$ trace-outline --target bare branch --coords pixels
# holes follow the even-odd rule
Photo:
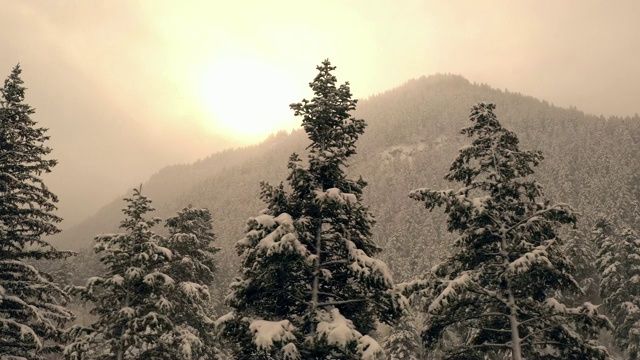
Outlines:
[[[327,265],[342,264],[346,264],[350,263],[346,260],[335,260],[331,261],[328,261],[320,264],[320,267],[326,266]]]
[[[317,305],[318,307],[322,306],[339,305],[354,303],[363,302],[367,300],[365,299],[354,299],[350,300],[336,301],[323,302],[319,302]]]

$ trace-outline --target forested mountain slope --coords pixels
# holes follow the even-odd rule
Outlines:
[[[351,177],[361,176],[370,183],[365,189],[364,199],[377,219],[373,238],[384,250],[381,256],[390,266],[397,280],[405,280],[421,273],[446,253],[450,245],[442,214],[429,212],[407,197],[408,191],[420,187],[444,188],[448,186],[443,177],[460,148],[468,141],[458,131],[467,124],[469,108],[480,100],[497,104],[496,113],[506,127],[516,132],[522,142],[522,149],[541,149],[546,159],[534,174],[553,201],[570,203],[582,214],[578,227],[588,233],[599,213],[619,216],[637,228],[639,223],[640,171],[640,117],[607,119],[585,114],[575,109],[563,109],[533,98],[471,83],[462,77],[453,75],[435,75],[410,81],[397,88],[361,101],[353,115],[366,121],[368,126],[357,146],[357,153],[348,172]],[[189,204],[210,209],[214,218],[214,230],[218,236],[217,245],[221,247],[219,276],[224,283],[237,271],[237,258],[232,246],[243,236],[246,219],[264,207],[259,198],[259,182],[263,180],[273,182],[285,179],[287,159],[292,152],[304,153],[308,141],[300,130],[290,134],[280,133],[259,145],[222,152],[192,164],[167,167],[152,177],[143,187],[143,193],[154,201],[157,216],[165,218],[173,215],[181,208]],[[80,248],[90,247],[96,234],[116,231],[124,204],[118,199],[80,225],[66,231],[52,240],[63,247]]]

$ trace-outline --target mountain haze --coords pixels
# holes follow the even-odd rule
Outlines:
[[[566,109],[522,94],[499,90],[483,84],[474,84],[458,75],[434,75],[412,80],[396,88],[361,101],[352,116],[364,119],[368,125],[364,135],[357,144],[357,153],[347,171],[351,177],[361,176],[370,184],[365,188],[364,199],[376,217],[377,223],[373,229],[375,242],[384,249],[381,256],[389,264],[397,280],[405,280],[420,274],[448,252],[450,243],[443,214],[429,212],[407,197],[408,192],[418,187],[451,188],[443,179],[459,148],[469,142],[458,131],[468,125],[469,108],[480,100],[497,104],[496,114],[504,126],[517,133],[524,149],[542,149],[545,159],[534,175],[554,202],[565,202],[575,207],[582,215],[577,228],[586,235],[600,213],[622,218],[633,226],[639,224],[640,166],[640,117],[607,119],[586,114],[574,108]],[[218,246],[222,248],[219,258],[220,277],[225,283],[236,273],[238,261],[232,246],[243,236],[246,219],[265,207],[259,198],[259,181],[278,183],[285,180],[287,160],[291,152],[304,153],[308,140],[301,129],[291,133],[281,132],[258,145],[220,152],[192,164],[165,167],[142,185],[143,193],[151,199],[156,209],[155,216],[167,218],[188,204],[211,209]],[[91,247],[95,234],[117,232],[124,202],[118,199],[107,205],[89,219],[51,239],[58,247],[79,249]]]

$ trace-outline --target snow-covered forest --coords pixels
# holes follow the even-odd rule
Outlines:
[[[289,106],[300,120],[301,130],[275,134],[260,145],[221,152],[193,164],[170,166],[74,228],[60,232],[55,213],[57,198],[47,187],[41,175],[56,170],[46,132],[28,101],[19,65],[7,76],[0,94],[0,359],[497,359],[640,359],[640,130],[640,118],[603,118],[553,106],[545,101],[476,84],[456,75],[436,75],[409,81],[401,86],[357,103],[348,84],[335,78],[333,65],[325,59],[310,84],[314,96]]]

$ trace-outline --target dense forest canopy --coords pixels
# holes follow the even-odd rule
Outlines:
[[[385,249],[381,255],[390,265],[397,279],[404,280],[421,273],[446,254],[448,248],[443,220],[437,216],[425,217],[422,210],[414,207],[407,195],[409,191],[425,183],[447,186],[441,176],[449,168],[449,161],[465,142],[457,133],[464,126],[471,104],[488,100],[499,105],[497,112],[504,125],[518,134],[524,148],[543,150],[545,160],[536,172],[536,178],[546,185],[546,193],[553,201],[571,203],[581,215],[577,227],[588,232],[601,212],[637,222],[640,207],[637,201],[640,190],[639,168],[640,116],[607,119],[572,109],[559,108],[547,102],[517,93],[495,89],[485,84],[474,84],[459,75],[439,74],[412,80],[399,87],[361,101],[353,115],[367,120],[367,131],[358,144],[358,152],[347,172],[364,176],[370,185],[364,189],[364,199],[381,225],[373,228],[374,240]],[[220,246],[230,254],[231,246],[241,237],[245,220],[259,207],[259,183],[264,180],[273,182],[286,177],[286,164],[280,161],[292,152],[303,152],[307,143],[302,131],[277,133],[259,145],[221,152],[192,164],[167,167],[156,174],[144,186],[146,194],[153,199],[161,217],[173,213],[188,203],[211,208]],[[53,242],[65,248],[84,248],[90,246],[95,233],[114,231],[117,227],[119,210],[123,204],[117,200],[83,223],[53,238]],[[230,263],[221,266],[233,272],[238,261],[232,256],[222,256]]]

